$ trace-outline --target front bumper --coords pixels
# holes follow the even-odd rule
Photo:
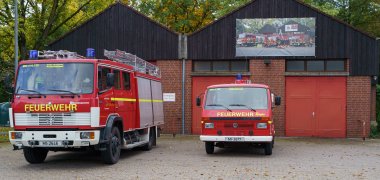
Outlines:
[[[201,141],[217,142],[272,142],[273,138],[273,136],[217,136],[201,135],[200,138]],[[232,141],[231,140],[232,138]],[[234,141],[235,140],[237,141]]]
[[[100,130],[94,130],[92,131],[10,131],[9,134],[11,144],[19,148],[26,147],[49,147],[53,148],[70,147],[84,147],[92,145],[95,145],[99,143],[100,135]],[[94,132],[94,139],[80,139],[80,132]],[[22,132],[22,139],[12,139],[11,132]]]

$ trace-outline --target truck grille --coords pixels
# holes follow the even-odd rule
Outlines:
[[[15,125],[24,126],[64,126],[91,125],[91,117],[90,113],[15,113]]]

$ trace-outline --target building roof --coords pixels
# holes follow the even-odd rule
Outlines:
[[[83,55],[88,47],[95,49],[95,54],[97,58],[104,58],[103,50],[112,50],[119,49],[138,56],[146,60],[153,60],[162,59],[169,60],[178,58],[178,34],[159,23],[144,15],[123,3],[118,2],[111,5],[107,8],[93,17],[70,31],[48,45],[48,48],[52,50],[68,50]]]
[[[326,13],[299,0],[292,0],[310,9],[319,13],[340,23],[357,31],[364,34],[369,37],[376,39],[376,37],[349,24],[345,22]],[[228,17],[241,10],[255,2],[261,0],[251,0],[251,1],[241,6],[229,13],[223,16],[207,25],[200,29],[194,32],[189,34],[189,36],[191,36],[200,32],[218,22]]]
[[[269,33],[271,34],[276,33],[276,28],[274,26],[267,24],[263,26],[258,32],[261,34],[265,34]]]
[[[133,8],[119,1],[117,1],[109,6],[105,9],[89,19],[80,25],[73,28],[69,31],[63,35],[53,41],[49,43],[49,46],[64,38],[68,35],[75,31],[79,28],[83,26],[97,18],[99,16],[103,14],[110,9],[115,6],[121,6],[128,9],[128,10],[132,11],[137,14],[152,22],[158,26],[163,28],[170,32],[178,35],[178,33],[172,30],[158,22],[141,13]]]

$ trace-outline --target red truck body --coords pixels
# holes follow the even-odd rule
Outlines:
[[[202,120],[201,118],[202,130],[200,139],[205,142],[206,150],[208,154],[214,153],[214,146],[224,147],[228,144],[241,143],[258,144],[264,146],[265,150],[265,154],[270,155],[272,152],[272,148],[274,141],[275,130],[273,120],[272,109],[275,103],[275,99],[280,97],[275,98],[268,86],[260,84],[240,83],[235,84],[224,84],[209,86],[206,91],[204,96],[204,100],[202,104]]]
[[[10,140],[15,149],[23,149],[26,160],[31,163],[38,163],[44,160],[48,151],[53,150],[93,149],[101,151],[105,162],[112,164],[118,161],[120,154],[120,149],[128,149],[141,146],[149,151],[154,144],[157,136],[158,126],[164,123],[161,85],[160,77],[145,71],[139,71],[134,67],[125,63],[115,61],[99,59],[72,59],[50,59],[21,61],[16,77],[15,93],[10,111],[11,125],[15,128],[10,133]],[[45,157],[39,157],[42,151]]]

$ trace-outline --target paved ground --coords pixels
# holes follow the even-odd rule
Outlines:
[[[272,156],[264,156],[262,150],[249,148],[248,149],[238,148],[221,149],[217,148],[214,155],[206,155],[204,148],[204,144],[199,141],[198,137],[192,136],[178,137],[164,136],[159,139],[157,147],[147,152],[135,150],[122,152],[122,157],[118,164],[112,165],[106,165],[102,163],[99,152],[49,152],[46,162],[42,164],[32,165],[26,162],[21,151],[12,151],[10,145],[6,143],[0,144],[0,179],[102,179],[110,177],[114,179],[233,179],[378,179],[380,170],[380,140],[370,140],[363,142],[357,139],[315,139],[293,138],[277,138]]]
[[[290,47],[282,49],[280,48],[266,48],[248,47],[237,47],[236,50],[236,56],[314,56],[315,54],[315,47]]]

